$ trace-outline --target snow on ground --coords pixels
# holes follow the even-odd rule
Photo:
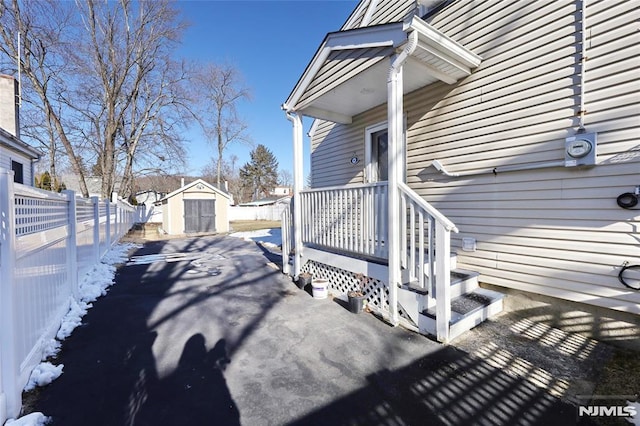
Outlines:
[[[241,238],[248,241],[253,241],[261,243],[264,247],[279,248],[282,244],[282,237],[280,228],[273,228],[271,229],[264,229],[253,231],[237,232],[230,234],[233,237]]]
[[[627,401],[627,409],[633,409],[630,411],[635,411],[635,415],[634,415],[630,418],[627,419],[628,422],[636,426],[640,426],[640,402],[633,402]]]
[[[35,412],[22,417],[16,420],[14,419],[8,419],[4,426],[39,426],[46,425],[51,419],[38,412]]]
[[[108,289],[114,283],[116,264],[125,263],[128,259],[127,253],[138,245],[126,243],[114,245],[103,257],[100,263],[96,264],[93,269],[80,279],[78,295],[78,299],[72,299],[68,313],[62,319],[56,338],[45,343],[43,350],[43,361],[58,354],[61,346],[60,342],[70,336],[73,330],[82,323],[82,318],[92,306],[92,302],[105,295]],[[44,386],[50,383],[62,374],[64,365],[62,364],[56,366],[46,361],[35,367],[24,390],[29,391],[38,386]],[[32,413],[15,420],[10,418],[5,425],[18,426],[39,426],[47,424],[49,419],[41,413]]]

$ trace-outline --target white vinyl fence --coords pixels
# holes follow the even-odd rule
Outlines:
[[[280,221],[282,214],[288,207],[289,203],[276,203],[278,204],[263,206],[231,206],[229,209],[229,221],[250,220],[259,220]]]
[[[0,425],[8,418],[17,417],[21,408],[21,393],[34,367],[42,360],[43,344],[54,338],[63,316],[67,313],[71,299],[78,294],[78,282],[129,229],[138,218],[134,207],[114,196],[112,201],[101,201],[96,197],[89,199],[78,198],[72,190],[58,194],[14,183],[12,171],[0,168]]]

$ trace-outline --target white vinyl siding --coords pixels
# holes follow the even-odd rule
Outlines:
[[[585,130],[598,133],[598,166],[590,168],[552,168],[445,179],[429,166],[433,158],[441,161],[449,172],[463,173],[489,171],[496,167],[563,160],[564,139],[576,133],[579,109],[580,33],[575,17],[579,10],[579,1],[508,2],[506,7],[498,7],[496,2],[456,2],[431,20],[431,24],[484,58],[482,66],[453,89],[444,85],[433,85],[404,98],[408,117],[408,177],[410,185],[451,219],[462,231],[454,239],[454,246],[461,247],[461,237],[476,238],[478,251],[471,253],[458,250],[458,265],[479,271],[484,282],[640,314],[640,292],[631,292],[619,283],[616,276],[624,261],[640,264],[640,210],[625,210],[616,205],[616,197],[640,184],[640,86],[637,75],[640,62],[637,52],[640,40],[637,28],[640,6],[638,1],[588,2]]]
[[[362,27],[366,15],[370,12],[370,21],[365,26],[369,26],[402,21],[415,13],[417,9],[417,0],[365,0],[361,2],[342,28],[342,30],[352,29]],[[376,2],[373,12],[369,10],[372,1]]]
[[[415,0],[405,0],[397,1],[382,0],[378,2],[376,10],[372,15],[370,25],[376,25],[385,23],[402,21],[412,15],[413,15],[416,10],[417,5]]]
[[[619,284],[617,274],[624,261],[640,265],[640,208],[626,210],[617,206],[615,197],[640,185],[640,64],[639,45],[640,0],[587,1],[587,52],[585,94],[585,131],[597,133],[597,166],[588,168],[551,167],[534,170],[492,173],[493,168],[563,161],[565,139],[578,131],[580,101],[580,1],[546,0],[509,2],[462,0],[453,2],[428,20],[430,24],[483,58],[481,65],[467,78],[454,85],[436,83],[405,96],[404,102],[407,125],[407,180],[409,185],[459,226],[460,233],[453,236],[459,266],[480,272],[483,282],[640,314],[640,292],[633,292]],[[315,187],[363,182],[364,161],[353,167],[348,160],[354,155],[364,159],[364,127],[386,119],[386,105],[356,116],[351,126],[320,122],[312,139],[312,179]],[[429,165],[437,158],[450,173],[478,173],[473,175],[448,179]],[[461,237],[477,239],[477,252],[461,251]]]
[[[8,170],[12,170],[12,161],[22,164],[24,185],[33,186],[33,179],[31,171],[31,163],[30,159],[12,150],[10,150],[4,147],[0,147],[0,168]]]
[[[386,107],[382,106],[363,114],[354,117],[352,125],[345,125],[319,120],[311,140],[311,162],[312,184],[313,188],[332,186],[338,186],[365,182],[364,176],[365,158],[365,127],[386,120]],[[355,155],[360,161],[354,165],[350,161]]]

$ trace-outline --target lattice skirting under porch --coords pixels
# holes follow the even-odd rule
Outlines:
[[[335,297],[346,300],[349,291],[358,289],[358,279],[355,273],[348,271],[329,265],[310,260],[302,266],[301,272],[307,272],[316,277],[328,279],[329,283],[328,291]],[[389,318],[389,289],[385,283],[377,279],[365,276],[366,284],[364,291],[367,301],[367,305],[372,312],[385,318]],[[417,330],[417,328],[406,313],[400,308],[399,312],[401,325],[413,330]]]

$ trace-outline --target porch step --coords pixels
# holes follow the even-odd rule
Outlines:
[[[450,270],[451,278],[450,277],[451,288],[451,297],[454,298],[478,288],[478,279],[479,273],[474,271],[458,268]],[[402,285],[401,288],[423,295],[427,295],[428,291],[419,286],[418,281],[414,280],[415,281],[408,282]],[[436,297],[436,293],[434,288],[433,297]]]
[[[504,295],[498,292],[481,288],[477,288],[469,293],[461,295],[452,299],[451,304],[451,315],[449,340],[451,340],[481,323],[487,319],[501,312],[503,308],[503,301]],[[428,334],[436,335],[436,310],[434,306],[419,314],[419,328]]]
[[[455,298],[471,292],[479,287],[478,280],[479,272],[467,270],[459,268],[455,269],[451,270],[451,299]],[[434,288],[434,298],[437,298],[437,293]]]
[[[419,286],[417,281],[403,284],[398,290],[398,298],[403,310],[415,324],[419,324],[419,313],[434,308],[436,303],[435,292],[430,296],[428,290]],[[465,294],[469,293],[478,288],[478,279],[479,273],[473,271],[461,269],[455,269],[451,271],[450,280],[451,296],[452,300]]]

